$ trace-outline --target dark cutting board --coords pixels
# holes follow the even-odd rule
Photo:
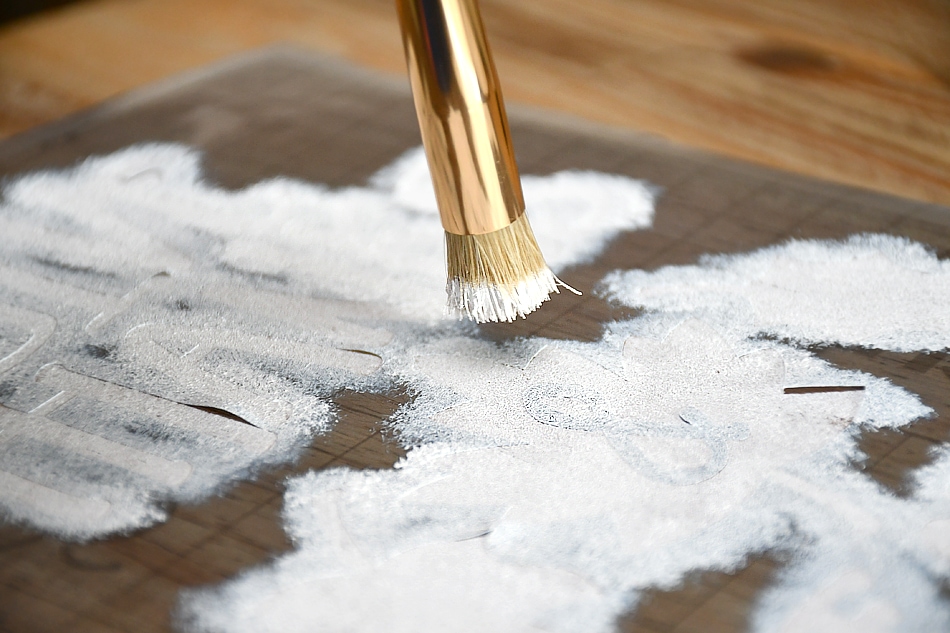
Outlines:
[[[9,176],[39,168],[66,167],[91,154],[105,154],[142,141],[175,141],[203,149],[207,178],[230,189],[279,175],[335,185],[356,185],[420,140],[406,83],[345,64],[287,50],[267,50],[130,94],[93,110],[0,143],[0,173]],[[702,253],[747,251],[791,238],[840,238],[865,231],[901,235],[930,245],[942,259],[950,256],[950,209],[826,183],[673,146],[662,141],[546,113],[511,108],[510,119],[519,165],[524,173],[543,174],[569,168],[600,170],[647,180],[663,188],[652,229],[619,235],[595,262],[564,271],[562,277],[585,295],[560,294],[526,321],[481,327],[482,336],[497,340],[526,335],[596,341],[605,322],[631,315],[594,297],[589,290],[610,270],[692,263]],[[290,548],[279,521],[283,480],[288,474],[341,465],[357,468],[389,468],[404,452],[386,433],[385,419],[405,400],[405,394],[372,395],[344,391],[335,397],[342,418],[332,432],[317,438],[296,464],[265,474],[199,506],[173,508],[169,522],[136,534],[83,545],[68,544],[12,526],[0,526],[0,631],[134,632],[167,631],[179,588],[219,582]],[[855,467],[898,494],[907,494],[906,476],[925,463],[934,444],[950,441],[950,354],[903,354],[829,347],[818,354],[837,365],[885,377],[919,395],[938,415],[900,430],[865,432],[859,444],[869,457]],[[698,570],[679,589],[648,592],[637,610],[618,621],[620,631],[740,631],[746,628],[751,604],[785,563],[782,554],[757,555],[735,574]]]

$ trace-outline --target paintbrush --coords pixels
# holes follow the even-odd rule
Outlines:
[[[500,88],[476,0],[396,0],[413,96],[446,240],[448,312],[480,322],[511,321],[535,310],[564,284],[548,269],[529,224]]]

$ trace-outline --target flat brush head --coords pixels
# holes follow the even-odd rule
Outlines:
[[[459,316],[466,316],[478,322],[510,322],[519,317],[524,317],[539,307],[562,284],[548,268],[538,246],[526,216],[523,214],[506,227],[492,232],[476,235],[457,235],[446,231],[448,311]]]

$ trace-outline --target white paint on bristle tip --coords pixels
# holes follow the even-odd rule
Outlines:
[[[484,284],[474,284],[455,279],[448,280],[446,289],[448,297],[447,310],[450,314],[459,318],[469,318],[479,323],[492,322],[511,322],[518,318],[524,318],[538,308],[550,298],[551,293],[558,293],[560,282],[549,269],[545,268],[544,272],[532,276],[513,287]]]

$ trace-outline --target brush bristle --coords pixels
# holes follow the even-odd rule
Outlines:
[[[455,315],[468,317],[478,322],[510,322],[519,317],[524,317],[538,308],[562,284],[548,268],[538,246],[526,216],[522,215],[506,228],[486,234],[465,236],[446,233],[448,279],[447,284],[448,303],[447,310]]]

